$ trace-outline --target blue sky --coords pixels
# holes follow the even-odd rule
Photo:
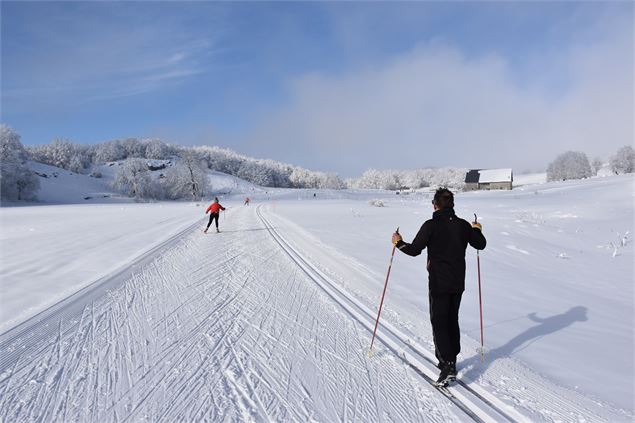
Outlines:
[[[82,144],[123,137],[159,137],[169,142],[190,145],[220,145],[245,153],[352,176],[368,168],[412,168],[428,166],[503,167],[540,170],[558,153],[573,148],[605,159],[619,147],[633,142],[633,5],[629,2],[393,2],[389,3],[345,2],[293,3],[281,2],[2,2],[2,120],[20,133],[24,144],[42,144],[60,136]]]

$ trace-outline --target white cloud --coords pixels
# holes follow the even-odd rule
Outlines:
[[[633,53],[632,26],[621,19],[610,23],[613,27],[593,44],[572,46],[557,57],[539,57],[527,68],[541,73],[523,75],[521,84],[514,68],[502,57],[494,54],[469,59],[458,49],[446,44],[425,44],[404,55],[377,66],[360,69],[341,75],[314,73],[301,76],[289,84],[290,102],[285,106],[265,114],[252,137],[261,147],[259,153],[283,150],[282,159],[309,166],[337,170],[345,174],[358,174],[367,167],[390,168],[413,168],[427,166],[514,167],[518,170],[543,169],[558,153],[570,149],[583,151],[592,156],[608,157],[620,146],[633,142]]]

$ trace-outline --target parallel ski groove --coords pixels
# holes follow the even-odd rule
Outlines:
[[[307,276],[319,285],[356,320],[372,332],[374,318],[369,310],[354,301],[324,274],[309,262],[285,240],[263,215],[261,204],[255,209],[258,216],[274,239],[293,261],[297,263]],[[402,343],[401,347],[407,347],[418,357],[407,357],[404,351],[395,346],[395,342],[390,342],[379,330],[376,337],[383,341],[385,345],[400,357],[428,383],[434,386],[434,380],[425,373],[426,369],[416,364],[416,358],[420,358],[433,365],[435,364],[430,358],[422,354],[419,348],[412,345],[405,336],[399,334],[395,329],[387,327],[384,322],[379,325],[393,337]],[[471,401],[463,396],[456,388],[440,388],[439,391],[462,410],[474,421],[489,421],[494,418],[487,413],[483,413],[484,409],[476,405]],[[480,400],[484,407],[493,411],[499,416],[497,420],[501,418],[508,422],[529,421],[525,416],[502,409],[461,381],[457,381],[461,387]]]
[[[135,270],[131,278],[105,295],[87,303],[82,315],[55,327],[53,339],[45,339],[25,352],[0,379],[0,420],[16,422],[39,421],[82,421],[105,422],[140,421],[309,421],[418,421],[441,422],[457,421],[461,413],[437,391],[429,388],[408,368],[391,359],[368,361],[361,350],[365,341],[355,322],[298,267],[263,228],[260,232],[236,231],[229,236],[209,236],[193,233],[150,263]],[[234,215],[235,225],[250,228],[259,221],[252,207]],[[425,413],[411,401],[415,392],[425,394]]]
[[[0,345],[2,354],[0,354],[0,375],[15,362],[16,358],[22,352],[11,348],[11,345],[20,342],[24,343],[25,337],[31,345],[36,345],[42,340],[47,338],[52,334],[51,330],[35,332],[33,328],[45,326],[57,328],[57,323],[63,320],[70,321],[79,314],[83,312],[85,306],[100,292],[106,293],[108,289],[113,289],[131,276],[134,269],[149,263],[160,253],[175,245],[184,235],[194,230],[201,223],[197,221],[151,249],[124,267],[95,281],[68,297],[51,306],[25,321],[6,331],[0,335]],[[73,330],[74,325],[66,330]]]

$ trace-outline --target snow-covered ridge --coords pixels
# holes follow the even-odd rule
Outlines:
[[[117,171],[122,167],[124,161],[116,161],[94,166],[91,172],[87,174],[79,173],[36,162],[27,162],[28,167],[35,173],[39,181],[40,187],[36,194],[37,200],[30,204],[96,204],[129,203],[136,200],[115,190],[113,186]],[[210,170],[206,173],[209,183],[209,190],[206,196],[223,195],[251,195],[265,191],[265,189],[243,180],[234,176]],[[175,160],[143,159],[153,180],[165,177],[166,171],[174,165]],[[23,202],[4,202],[3,205],[24,204]]]

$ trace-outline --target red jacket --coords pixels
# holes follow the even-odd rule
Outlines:
[[[207,214],[207,213],[211,211],[211,213],[218,213],[220,209],[221,210],[225,210],[225,208],[219,203],[214,202],[208,207],[205,213]]]

